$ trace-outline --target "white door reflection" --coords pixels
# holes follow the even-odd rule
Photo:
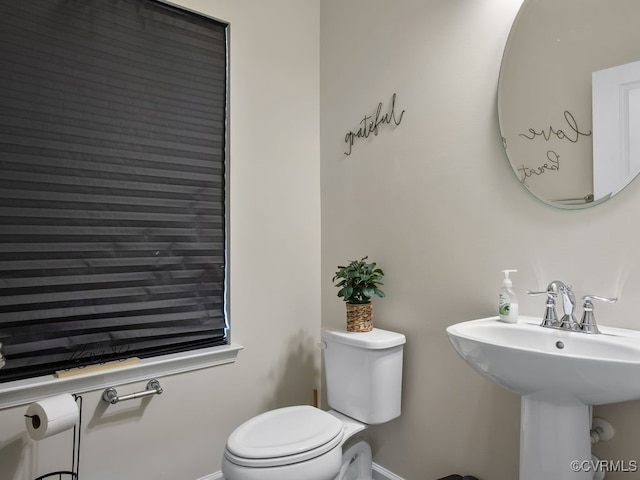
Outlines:
[[[630,182],[640,171],[640,61],[596,71],[592,75],[593,115],[593,168],[594,196],[596,201],[614,195]]]

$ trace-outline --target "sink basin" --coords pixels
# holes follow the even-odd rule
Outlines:
[[[640,399],[640,332],[612,327],[600,327],[602,334],[594,335],[539,327],[540,319],[522,316],[515,325],[497,321],[497,316],[485,319],[464,322],[448,327],[447,332],[456,351],[478,372],[502,386],[520,395],[539,393],[551,398],[571,396],[587,405],[598,405]]]
[[[575,470],[575,465],[589,465],[591,458],[589,433],[591,416],[590,406],[640,399],[640,331],[600,326],[601,334],[593,335],[540,327],[541,319],[521,316],[516,324],[499,323],[498,316],[461,323],[448,327],[446,331],[453,346],[460,356],[480,374],[522,397],[520,452],[520,480],[554,479],[559,480],[591,480],[594,473],[587,468]]]

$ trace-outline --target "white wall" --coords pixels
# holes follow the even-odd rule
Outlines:
[[[503,153],[496,111],[496,90],[503,47],[521,0],[322,0],[321,5],[321,144],[323,325],[336,327],[344,324],[344,308],[331,281],[336,265],[367,254],[385,269],[385,299],[375,299],[375,325],[407,334],[402,418],[369,431],[376,462],[407,479],[436,479],[452,473],[473,474],[483,479],[510,480],[517,479],[520,399],[477,375],[456,355],[445,336],[446,325],[495,314],[502,269],[517,268],[513,283],[520,292],[521,314],[542,316],[545,301],[525,298],[524,290],[545,288],[555,278],[573,285],[577,296],[592,293],[622,297],[616,305],[596,305],[600,323],[640,329],[636,297],[640,290],[637,208],[640,197],[640,182],[635,183],[609,202],[583,211],[555,210],[534,199],[519,183]],[[618,437],[596,450],[605,460],[637,460],[638,403],[597,408],[595,412],[614,421]],[[344,134],[357,128],[364,115],[374,113],[379,101],[386,111],[393,93],[397,93],[396,108],[407,110],[399,127],[384,126],[377,135],[357,142],[351,155],[345,156]],[[640,473],[617,473],[606,478],[640,478]]]
[[[81,477],[93,480],[136,479],[194,480],[219,470],[224,443],[232,429],[247,418],[272,407],[312,402],[312,390],[319,385],[320,267],[319,120],[319,4],[317,0],[233,0],[181,0],[175,3],[231,23],[231,146],[231,334],[234,342],[244,345],[235,364],[160,379],[165,393],[149,400],[138,400],[107,407],[99,399],[101,391],[84,393]],[[25,406],[0,411],[0,479],[5,480],[29,480],[53,470],[70,467],[71,437],[66,433],[35,443],[27,438],[24,427]],[[124,386],[119,390],[124,394],[144,388],[144,383]]]

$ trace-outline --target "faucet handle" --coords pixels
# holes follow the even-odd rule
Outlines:
[[[586,301],[597,300],[606,303],[615,303],[618,299],[618,297],[611,298],[593,295],[585,295],[581,298]]]
[[[597,300],[606,303],[615,303],[618,299],[617,297],[613,298],[604,297],[593,295],[586,295],[582,297],[585,301],[583,307],[584,311],[578,329],[585,333],[596,334],[601,333],[597,326],[594,313],[593,312],[593,305],[592,300]]]
[[[555,292],[546,290],[544,291],[535,291],[527,290],[526,293],[531,296],[547,295],[551,297],[555,297],[557,295]]]
[[[555,307],[555,298],[558,294],[556,292],[551,290],[539,291],[538,292],[527,290],[527,294],[531,296],[547,295],[546,307],[541,326],[546,327],[557,327],[559,323],[556,312]]]

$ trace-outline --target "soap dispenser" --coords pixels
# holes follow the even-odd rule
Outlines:
[[[504,278],[499,294],[498,307],[499,319],[504,322],[511,323],[516,323],[518,319],[518,302],[516,294],[512,287],[512,281],[509,277],[510,273],[518,272],[512,269],[510,270],[503,270]]]

